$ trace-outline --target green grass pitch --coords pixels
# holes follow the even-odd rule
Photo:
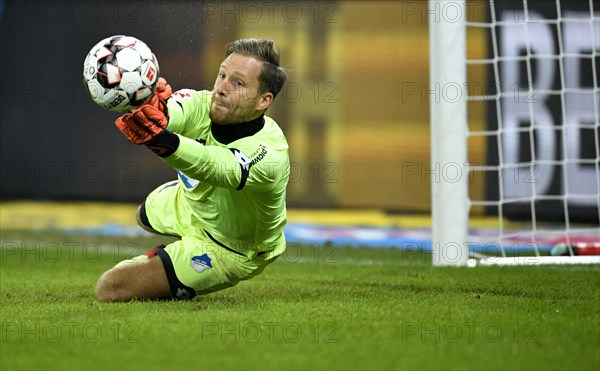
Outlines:
[[[388,249],[365,249],[334,246],[290,246],[284,256],[259,276],[230,289],[188,301],[139,301],[109,304],[95,302],[92,290],[100,274],[121,259],[135,255],[153,245],[171,241],[164,238],[115,238],[9,231],[1,233],[0,306],[0,369],[97,370],[222,369],[445,369],[600,369],[600,270],[598,266],[433,268],[428,254]]]

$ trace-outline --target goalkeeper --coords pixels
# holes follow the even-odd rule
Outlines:
[[[176,170],[178,179],[163,185],[152,191],[138,209],[137,219],[142,228],[156,233],[181,237],[171,244],[158,246],[138,257],[120,262],[101,276],[96,287],[96,297],[102,301],[127,301],[133,299],[149,299],[170,298],[187,299],[233,286],[260,273],[285,250],[285,241],[283,232],[286,221],[285,199],[289,172],[288,144],[279,126],[265,113],[286,80],[286,73],[279,65],[279,55],[271,39],[241,39],[228,44],[212,91],[180,90],[174,94],[164,79],[160,79],[155,95],[143,106],[118,118],[115,124],[132,143],[145,145]]]

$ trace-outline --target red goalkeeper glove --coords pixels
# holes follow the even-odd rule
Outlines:
[[[115,123],[121,132],[134,144],[142,144],[150,140],[165,129],[168,122],[166,117],[167,113],[166,101],[170,98],[172,91],[171,87],[164,78],[160,77],[158,80],[156,90],[150,99],[143,105],[133,111],[118,118]]]
[[[144,104],[152,106],[157,109],[165,113],[166,115],[167,111],[166,102],[171,97],[172,93],[172,88],[163,77],[159,77],[155,91],[151,98]]]
[[[131,113],[124,114],[115,121],[115,124],[131,143],[136,144],[143,144],[157,154],[162,157],[168,156],[175,152],[179,144],[179,137],[166,129],[168,122],[165,113],[151,105],[145,104]]]
[[[168,121],[164,113],[154,106],[145,104],[137,109],[132,113],[128,113],[123,115],[116,120],[115,124],[131,143],[136,144],[143,144],[149,141],[162,132],[166,128]]]

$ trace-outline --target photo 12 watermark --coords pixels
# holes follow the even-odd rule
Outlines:
[[[15,1],[1,1],[0,6],[2,8],[3,16],[7,18],[13,18],[24,24],[31,25],[72,24],[88,24],[92,23],[97,24],[126,23],[137,23],[141,22],[142,12],[140,11],[139,4],[134,2],[115,2],[114,4],[109,2],[89,1],[82,2],[76,1],[55,1],[51,2]]]
[[[116,184],[120,183],[125,184],[137,184],[141,182],[140,175],[141,165],[135,161],[112,162],[84,161],[39,161],[35,162],[13,161],[0,161],[0,178],[4,181],[15,181],[20,183],[39,184],[88,184],[107,183]]]
[[[243,2],[211,1],[206,2],[202,2],[201,18],[204,23],[212,21],[222,23],[274,23],[278,22],[293,23],[307,22],[312,23],[339,23],[339,17],[340,7],[337,2],[331,1],[275,1],[257,2],[253,1]]]
[[[139,343],[138,335],[139,327],[137,323],[131,322],[120,323],[118,322],[108,323],[67,321],[63,322],[47,322],[41,323],[17,321],[2,321],[0,324],[0,339],[2,344],[19,342],[26,343],[97,343],[101,342],[124,343]]]
[[[283,261],[290,263],[302,263],[325,264],[337,264],[339,261],[340,246],[333,242],[317,243],[301,243],[292,242],[287,244],[286,249],[280,258]]]
[[[140,255],[143,251],[143,248],[132,242],[120,243],[116,242],[108,243],[73,241],[23,241],[16,240],[12,241],[0,241],[0,261],[2,264],[12,261],[17,261],[21,263],[41,263],[56,264],[81,262],[90,263],[96,263],[105,258],[109,258],[114,263]]]
[[[490,321],[481,322],[477,321],[468,321],[462,322],[458,321],[442,322],[434,322],[418,321],[410,322],[401,323],[400,334],[400,338],[403,343],[417,342],[434,344],[439,343],[479,343],[483,342],[490,343],[506,342],[519,343],[539,343],[539,327],[537,323],[533,322],[506,324],[502,324]]]
[[[269,321],[265,322],[203,322],[201,328],[201,343],[211,342],[232,343],[256,343],[260,342],[273,343],[288,343],[309,342],[324,344],[332,344],[339,343],[339,335],[340,327],[336,322],[316,323],[311,324],[294,322],[282,322]]]

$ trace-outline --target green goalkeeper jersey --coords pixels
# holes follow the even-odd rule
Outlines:
[[[212,93],[208,91],[197,91],[185,89],[173,94],[167,105],[169,117],[168,130],[179,135],[180,144],[175,152],[163,160],[175,168],[178,174],[182,197],[179,202],[185,203],[189,209],[191,218],[190,223],[195,223],[208,232],[217,240],[242,253],[269,251],[285,243],[283,232],[286,221],[286,188],[290,171],[287,141],[282,131],[274,120],[266,116],[262,116],[250,123],[229,126],[211,124],[209,116]]]

